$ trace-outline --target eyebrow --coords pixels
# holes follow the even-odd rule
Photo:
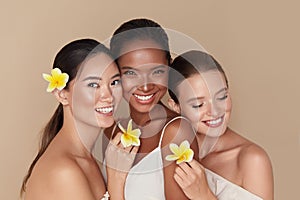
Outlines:
[[[90,76],[85,78],[81,81],[92,80],[102,80],[102,78],[97,76]],[[113,79],[117,77],[120,77],[120,73],[118,73],[114,75],[110,78]]]
[[[123,66],[119,68],[121,68],[121,70],[135,70],[139,71],[140,70],[129,66]],[[151,69],[151,70],[155,70],[161,68],[166,68],[169,66],[161,64],[152,68]]]
[[[188,99],[187,101],[188,103],[193,101],[196,100],[201,100],[205,98],[202,96],[199,97],[196,97]],[[224,91],[227,91],[228,89],[229,88],[225,87],[216,92],[216,94],[218,94]]]

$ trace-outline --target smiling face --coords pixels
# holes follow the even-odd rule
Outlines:
[[[168,62],[166,58],[166,53],[155,43],[151,41],[141,41],[137,40],[123,45],[127,48],[122,48],[121,52],[121,56],[118,58],[118,62],[122,77],[123,95],[125,99],[129,102],[131,108],[132,108],[139,112],[150,112],[154,105],[158,103],[165,94],[167,90],[168,72]]]
[[[103,53],[99,53],[89,58],[84,62],[82,64],[77,75],[76,79],[71,82],[70,93],[71,98],[69,102],[72,108],[72,112],[74,117],[76,121],[80,123],[84,123],[92,126],[101,127],[108,127],[112,125],[114,121],[113,113],[122,97],[122,88],[120,82],[120,74],[117,66],[109,56]]]
[[[213,137],[217,137],[223,134],[227,127],[229,121],[231,110],[231,101],[228,90],[223,74],[216,70],[212,70],[199,74],[193,75],[182,82],[178,85],[177,89],[179,100],[181,114],[188,118],[192,123],[194,127],[198,133],[207,135]]]

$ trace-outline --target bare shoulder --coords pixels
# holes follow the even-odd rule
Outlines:
[[[88,181],[84,173],[80,167],[75,160],[67,158],[59,158],[55,162],[49,166],[46,179],[47,179],[47,193],[55,199],[94,199],[91,189],[90,189]]]
[[[271,162],[269,157],[265,150],[261,147],[256,144],[250,142],[249,144],[243,146],[239,154],[238,160],[241,173],[242,177],[242,186],[247,190],[261,197],[266,200],[273,199],[274,191],[274,184],[272,168]]]
[[[239,154],[238,160],[241,167],[246,170],[252,170],[247,168],[252,168],[253,171],[253,167],[258,167],[256,168],[265,167],[269,167],[271,166],[271,162],[269,157],[265,150],[261,147],[254,143],[250,142],[249,143],[242,145],[242,147]]]
[[[178,118],[168,123],[164,130],[162,141],[162,150],[161,150],[163,161],[164,166],[163,171],[164,171],[165,193],[166,199],[188,199],[174,179],[175,170],[177,165],[174,161],[172,162],[165,160],[166,156],[172,154],[169,147],[170,142],[179,145],[185,140],[188,140],[190,144],[190,148],[194,150],[194,158],[198,160],[198,146],[194,131],[192,127],[188,121],[182,118]]]
[[[190,142],[192,142],[195,138],[196,135],[189,121],[184,118],[177,118],[169,123],[166,127],[165,125],[164,135],[163,139],[162,144],[167,144],[171,142],[171,141],[175,142],[179,142],[183,140],[187,140]]]

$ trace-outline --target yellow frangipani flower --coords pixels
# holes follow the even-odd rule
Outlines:
[[[43,73],[42,75],[45,80],[49,82],[47,90],[47,92],[51,92],[55,89],[61,90],[65,87],[67,82],[68,82],[69,77],[67,73],[62,73],[60,69],[59,68],[55,68],[51,70],[51,75]]]
[[[124,147],[128,147],[132,145],[135,146],[140,146],[140,142],[139,137],[141,134],[141,133],[140,129],[136,129],[132,130],[132,119],[128,122],[127,129],[126,131],[123,127],[122,127],[120,123],[118,123],[118,126],[123,133],[121,137],[121,142]]]
[[[169,146],[170,150],[172,151],[173,155],[167,155],[165,159],[169,161],[173,161],[176,160],[176,164],[179,164],[183,162],[189,162],[193,159],[194,153],[192,149],[190,149],[190,145],[188,141],[186,140],[182,142],[179,147],[176,144],[172,143]]]

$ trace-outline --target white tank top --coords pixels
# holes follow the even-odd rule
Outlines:
[[[231,182],[219,175],[213,172],[208,169],[205,169],[205,171],[209,187],[211,190],[219,200],[262,200],[262,198],[261,198],[239,186]]]
[[[164,134],[165,129],[169,124],[175,120],[184,117],[178,116],[169,121],[163,128],[160,138],[158,146],[135,165],[131,169],[128,174],[125,185],[124,194],[126,200],[142,200],[140,199],[147,200],[165,200],[164,184],[163,163],[161,152],[161,145]]]

